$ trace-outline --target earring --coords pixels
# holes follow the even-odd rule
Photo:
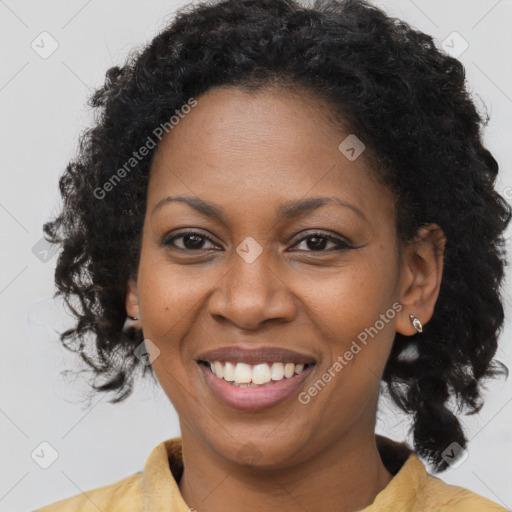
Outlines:
[[[421,322],[415,315],[411,314],[409,316],[412,324],[416,330],[416,331],[420,333],[423,332],[423,326]]]
[[[128,332],[129,330],[134,328],[138,326],[138,317],[127,316],[124,325],[122,329],[123,332]]]

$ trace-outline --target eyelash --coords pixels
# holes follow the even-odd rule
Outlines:
[[[342,239],[337,237],[320,232],[313,232],[297,241],[294,245],[298,245],[302,242],[311,238],[322,238],[334,243],[338,246],[327,250],[323,249],[317,251],[309,250],[304,252],[319,253],[329,252],[333,250],[344,250],[355,248]],[[197,252],[205,249],[187,249],[177,247],[173,245],[173,242],[178,239],[183,238],[186,236],[195,235],[214,244],[215,244],[212,239],[202,233],[195,231],[186,231],[173,236],[173,237],[163,240],[162,245],[171,247],[180,251],[193,252]]]

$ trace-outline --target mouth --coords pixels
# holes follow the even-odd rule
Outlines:
[[[215,376],[236,387],[243,388],[263,386],[287,379],[291,379],[296,375],[300,375],[316,363],[310,362],[305,364],[301,363],[283,362],[268,362],[257,364],[249,364],[241,362],[236,363],[228,361],[211,361],[199,360],[198,364],[202,365],[209,369]]]
[[[198,360],[198,365],[203,376],[203,381],[217,400],[231,408],[241,411],[254,413],[275,407],[293,396],[298,395],[306,380],[312,373],[317,363],[311,362],[307,364],[286,362],[260,363],[253,365],[239,362]]]

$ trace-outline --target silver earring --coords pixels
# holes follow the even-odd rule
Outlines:
[[[422,333],[423,331],[423,327],[422,323],[415,315],[411,314],[409,316],[412,324],[416,330],[417,332]]]
[[[122,330],[123,332],[127,332],[131,329],[132,329],[138,326],[138,317],[127,316],[127,317],[123,326]]]

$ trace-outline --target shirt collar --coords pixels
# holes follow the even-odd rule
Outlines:
[[[378,493],[372,504],[359,512],[383,512],[393,510],[399,510],[403,512],[409,512],[415,509],[416,500],[421,494],[422,489],[426,486],[433,477],[429,475],[416,453],[404,443],[399,443],[381,435],[376,435],[378,449],[384,464],[393,477],[387,486]]]
[[[378,449],[384,464],[390,473],[394,475],[392,480],[382,491],[378,493],[373,503],[360,512],[381,512],[399,509],[403,512],[407,512],[413,508],[415,496],[427,485],[429,478],[424,466],[415,453],[405,443],[399,443],[388,438],[377,434],[376,439]],[[167,440],[155,447],[147,459],[141,479],[144,501],[144,510],[155,512],[186,512],[190,510],[180,493],[178,484],[183,472],[182,437],[176,437]]]

